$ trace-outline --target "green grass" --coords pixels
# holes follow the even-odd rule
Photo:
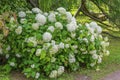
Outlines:
[[[66,73],[61,76],[57,80],[74,80],[75,77],[77,77],[75,76],[80,74],[89,76],[93,79],[91,80],[98,80],[111,73],[115,71],[120,70],[120,39],[112,39],[111,37],[110,41],[110,45],[108,49],[109,49],[111,54],[110,55],[110,56],[104,58],[103,61],[103,62],[100,66],[100,71],[96,71],[92,69],[82,69],[79,71],[70,73]],[[6,75],[2,72],[0,72],[0,80],[11,80],[13,79],[9,79],[11,78],[10,74]],[[57,79],[50,79],[52,80],[56,80]]]

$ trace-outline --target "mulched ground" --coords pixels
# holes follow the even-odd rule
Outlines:
[[[17,71],[13,71],[13,73],[12,71],[10,77],[11,75],[10,79],[11,77],[11,80],[31,80],[29,79],[28,79],[21,73]]]

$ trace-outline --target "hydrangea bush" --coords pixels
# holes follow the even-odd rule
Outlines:
[[[102,62],[102,60],[103,56],[108,55],[109,55],[109,51],[105,48],[110,45],[109,44],[108,39],[107,37],[103,38],[101,34],[102,30],[102,29],[96,22],[86,23],[85,25],[77,24],[76,19],[72,16],[70,12],[67,12],[64,8],[60,7],[56,11],[52,11],[48,13],[47,12],[43,12],[38,8],[33,8],[32,11],[25,11],[27,12],[19,11],[17,21],[15,21],[14,17],[11,17],[11,18],[10,22],[6,24],[9,30],[10,30],[9,35],[0,50],[0,54],[5,55],[7,60],[8,60],[6,65],[4,67],[8,72],[12,70],[13,69],[20,69],[27,77],[31,77],[35,79],[39,79],[44,76],[47,76],[51,78],[55,78],[59,76],[65,72],[65,70],[68,71],[75,71],[81,68],[82,67],[95,67]]]

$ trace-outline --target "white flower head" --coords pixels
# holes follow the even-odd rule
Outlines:
[[[90,24],[90,28],[96,29],[98,26],[96,22],[91,22]]]
[[[99,35],[97,36],[101,39],[103,39],[102,35]]]
[[[49,26],[48,29],[49,31],[54,32],[55,28],[54,30],[54,26]]]
[[[21,24],[23,24],[27,21],[26,20],[25,18],[21,18],[20,21]]]
[[[21,34],[22,32],[22,26],[18,26],[15,30],[16,34]]]
[[[87,51],[83,51],[82,54],[87,54],[89,52]]]
[[[90,39],[91,42],[94,42],[95,38],[93,34]]]
[[[81,49],[79,50],[83,52],[87,50],[83,48],[81,48]]]
[[[92,58],[96,60],[97,58],[98,60],[98,55],[96,54],[92,54]]]
[[[31,68],[35,68],[35,65],[33,64],[32,63]]]
[[[102,47],[104,48],[108,46],[109,46],[109,42],[102,41],[101,44]]]
[[[74,53],[78,53],[78,50],[74,50]]]
[[[98,25],[96,29],[97,33],[101,34],[99,33],[102,33],[102,28],[99,26]]]
[[[51,22],[55,22],[56,20],[56,15],[54,13],[50,13],[48,17],[48,21]]]
[[[71,54],[69,54],[69,63],[73,63],[76,62],[75,56]]]
[[[47,21],[45,16],[39,13],[39,14],[36,15],[35,19],[41,26],[45,24],[46,22]]]
[[[8,54],[6,54],[5,58],[6,56],[6,59],[8,59],[10,55]]]
[[[42,50],[41,49],[37,49],[35,54],[36,56],[40,56]]]
[[[66,12],[67,19],[68,23],[70,23],[72,19],[72,14],[70,12]]]
[[[11,49],[10,45],[7,45],[9,46],[5,49],[8,51],[12,50]]]
[[[56,78],[58,76],[57,71],[58,70],[54,70],[50,73],[49,77],[52,78]]]
[[[55,56],[54,58],[53,56],[51,59],[51,62],[55,62],[56,60]]]
[[[65,44],[65,48],[69,48],[71,46],[69,44]]]
[[[64,49],[64,43],[62,41],[59,45],[59,48]]]
[[[15,21],[14,17],[10,17],[10,23],[13,23]]]
[[[29,42],[33,43],[33,46],[36,47],[37,46],[37,42],[36,37],[30,37],[26,40],[28,44]]]
[[[38,30],[39,28],[39,23],[34,23],[33,22],[32,27],[34,30]]]
[[[62,23],[58,22],[56,22],[55,25],[56,28],[63,29],[63,27]]]
[[[46,11],[44,14],[47,18],[48,14]]]
[[[93,67],[97,64],[95,63],[91,63],[90,66]]]
[[[83,38],[83,41],[87,43],[88,43],[88,39],[87,38]]]
[[[111,53],[107,50],[105,53],[106,56],[109,56],[110,54]]]
[[[50,43],[46,43],[43,45],[43,49],[46,50],[52,45]]]
[[[10,62],[10,66],[14,67],[15,65],[15,63],[14,62]]]
[[[87,23],[85,23],[86,28],[89,30],[90,29],[90,25]]]
[[[88,53],[92,54],[96,54],[97,51],[96,50],[92,50]]]
[[[38,8],[33,8],[32,11],[34,13],[42,13],[42,11]]]
[[[76,45],[71,46],[75,49],[77,49],[79,47]]]
[[[54,54],[58,52],[59,50],[58,45],[53,45],[51,49],[50,50],[50,54]]]
[[[36,80],[37,79],[40,77],[40,73],[38,71],[35,76]]]
[[[75,38],[76,34],[77,33],[71,33],[71,37],[74,38]]]
[[[94,33],[96,31],[99,35],[102,31],[102,28],[99,26],[98,26],[96,22],[92,22],[88,25],[90,25],[91,31],[92,29]]]
[[[22,56],[18,53],[17,52],[16,57],[20,58]]]
[[[18,14],[18,15],[20,18],[24,18],[26,15],[26,13],[22,11],[21,10]]]
[[[66,9],[62,7],[58,7],[60,8],[57,8],[58,12],[62,14],[66,14]]]
[[[51,33],[47,32],[46,31],[43,35],[43,40],[44,42],[48,42],[51,41],[52,37]]]
[[[97,64],[98,63],[101,63],[102,61],[102,59],[99,55],[98,60]]]
[[[105,37],[104,40],[105,41],[107,42],[108,41],[108,37]]]
[[[71,22],[70,24],[66,24],[68,25],[66,26],[68,31],[71,32],[73,32],[77,29],[76,24],[75,24]]]
[[[58,75],[60,75],[64,73],[64,66],[59,66],[58,71]]]
[[[51,42],[52,46],[54,46],[56,42],[54,41],[56,40],[52,40]]]

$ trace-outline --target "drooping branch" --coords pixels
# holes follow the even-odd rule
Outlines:
[[[38,7],[38,0],[27,0],[28,3],[30,3],[32,7]]]
[[[109,18],[108,14],[103,10],[104,9],[100,7],[94,0],[89,0],[94,3],[105,16],[105,17]]]
[[[76,18],[77,16],[80,12],[80,11],[85,15],[98,22],[106,26],[112,27],[113,26],[103,23],[101,19],[97,17],[90,12],[89,11],[86,6],[86,0],[81,0],[80,6],[79,7],[75,15]]]

